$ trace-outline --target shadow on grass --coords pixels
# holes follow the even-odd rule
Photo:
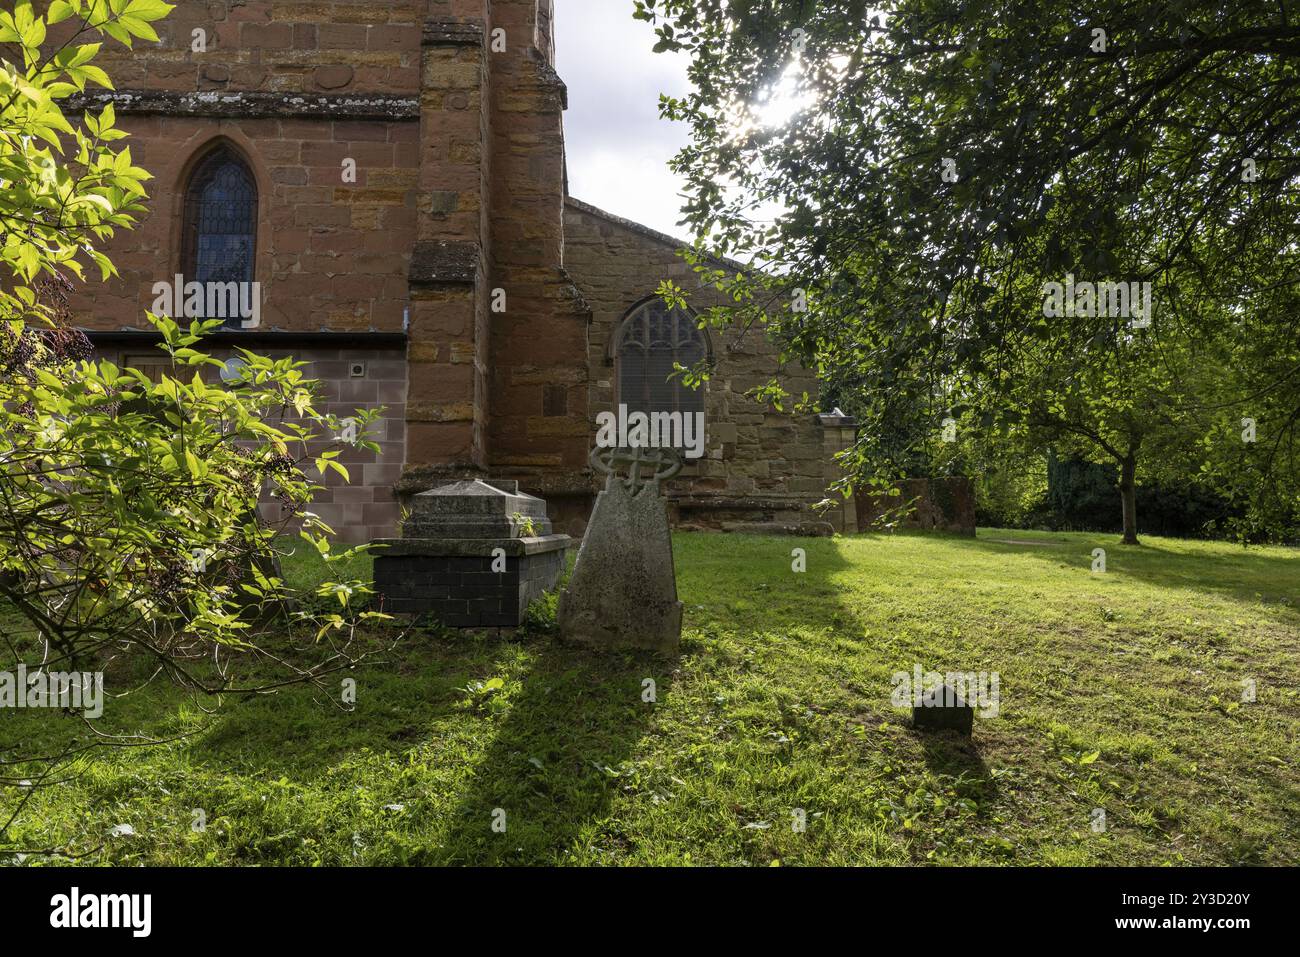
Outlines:
[[[324,687],[309,685],[285,687],[273,694],[226,699],[211,717],[212,728],[196,739],[190,749],[194,759],[222,771],[261,772],[274,777],[284,774],[305,782],[330,769],[352,752],[360,750],[403,752],[427,739],[438,722],[454,712],[464,698],[463,688],[472,680],[492,676],[504,646],[503,642],[432,634],[413,628],[393,652],[354,671],[342,672],[326,680]],[[356,706],[351,711],[340,706],[344,676],[356,681]]]
[[[509,675],[505,711],[473,713],[463,690],[467,682],[499,675],[512,642],[455,636],[408,645],[395,665],[358,673],[358,714],[342,714],[302,689],[276,699],[245,701],[224,714],[218,727],[195,749],[207,762],[304,780],[320,775],[359,749],[400,754],[413,748],[434,747],[439,759],[469,763],[456,774],[450,806],[439,801],[431,839],[408,857],[411,864],[547,864],[560,862],[576,847],[588,861],[626,846],[616,826],[605,825],[611,801],[645,771],[635,762],[642,738],[652,730],[656,705],[643,701],[644,679],[653,679],[659,707],[671,692],[678,661],[646,655],[606,654],[561,645],[552,637],[527,639],[527,661]],[[849,613],[839,605],[843,590],[831,578],[850,567],[832,540],[703,535],[675,536],[679,594],[684,603],[684,652],[726,657],[713,642],[714,629],[759,630],[792,621],[828,624]],[[467,736],[457,748],[444,748],[436,740],[450,728]],[[792,570],[793,548],[807,550],[807,572]]]
[[[998,795],[998,786],[972,738],[953,731],[913,730],[912,733],[920,743],[928,769],[935,775],[947,776],[957,780],[957,790],[963,796],[976,801],[981,809],[981,814],[986,813]]]
[[[852,564],[842,552],[844,539],[691,532],[674,534],[679,596],[684,604],[683,630],[723,628],[760,631],[791,624],[814,627],[848,623],[853,613],[845,602],[846,588],[835,576],[852,570]]]
[[[655,704],[643,700],[646,678],[655,681],[654,694],[660,706],[671,687],[676,660],[644,655],[606,655],[559,645],[552,640],[538,655],[484,753],[478,759],[452,810],[441,846],[433,852],[429,863],[481,865],[496,864],[548,864],[561,862],[566,852],[580,843],[602,850],[618,850],[619,834],[598,832],[590,824],[604,815],[623,780],[635,773],[631,758],[652,721]]]

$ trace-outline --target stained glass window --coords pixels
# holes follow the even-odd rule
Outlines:
[[[619,402],[626,405],[629,411],[702,413],[704,409],[704,389],[685,386],[680,375],[670,378],[677,363],[689,369],[708,354],[705,336],[693,315],[681,309],[670,309],[660,298],[647,301],[630,313],[616,332],[615,355]]]
[[[219,283],[253,281],[257,217],[257,190],[252,174],[243,160],[231,148],[222,146],[214,150],[201,160],[191,176],[186,196],[184,224],[184,274],[186,282]],[[230,318],[226,325],[239,326],[239,318]]]

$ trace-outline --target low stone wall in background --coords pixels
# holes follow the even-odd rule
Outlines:
[[[857,497],[858,521],[862,531],[880,530],[887,523],[899,528],[938,530],[972,536],[976,533],[974,485],[969,478],[962,476],[908,479],[898,483],[899,496],[862,494]],[[896,513],[908,506],[905,517]]]

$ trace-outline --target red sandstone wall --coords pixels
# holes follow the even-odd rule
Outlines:
[[[506,293],[506,309],[491,313],[491,420],[489,464],[493,473],[519,477],[527,488],[540,485],[536,479],[545,472],[548,488],[559,492],[562,474],[574,485],[587,464],[586,352],[587,312],[562,270],[564,235],[564,149],[562,114],[566,98],[564,87],[551,65],[549,0],[496,0],[491,26],[505,29],[507,38],[526,37],[525,44],[491,56],[493,91],[491,226],[492,230],[491,287]]]
[[[115,329],[143,325],[143,314],[154,304],[153,284],[181,272],[180,223],[184,184],[193,158],[218,137],[233,142],[248,159],[258,184],[260,210],[255,278],[262,286],[261,328],[306,331],[401,330],[407,297],[407,268],[415,225],[416,128],[412,123],[330,122],[264,119],[215,121],[185,117],[125,117],[120,125],[130,133],[134,162],[152,172],[150,211],[134,231],[121,231],[103,248],[119,270],[120,278],[88,284],[72,304],[80,323],[90,328]],[[357,185],[343,185],[339,180],[344,157],[358,160]]]
[[[586,429],[585,386],[586,314],[561,268],[563,233],[563,85],[552,69],[552,21],[550,0],[496,0],[476,14],[468,3],[431,4],[423,54],[421,108],[421,193],[435,197],[430,207],[420,206],[416,266],[412,287],[410,433],[405,491],[416,491],[456,475],[479,473],[518,478],[533,492],[585,486]],[[567,383],[563,401],[544,401],[546,384]]]
[[[256,178],[259,195],[256,277],[263,291],[262,328],[299,330],[401,330],[407,298],[407,271],[415,234],[419,171],[419,124],[414,112],[402,119],[355,119],[292,115],[293,108],[260,105],[271,115],[252,119],[238,96],[227,96],[216,116],[186,116],[173,97],[150,103],[151,115],[132,114],[131,94],[141,92],[247,94],[244,104],[276,94],[382,95],[413,98],[419,88],[421,2],[388,2],[183,1],[159,26],[160,44],[137,42],[133,50],[106,43],[100,62],[126,97],[116,107],[136,164],[151,171],[149,210],[133,231],[122,231],[103,247],[122,276],[87,289],[72,304],[87,327],[109,329],[137,326],[154,300],[152,285],[181,271],[181,220],[185,184],[196,157],[216,140],[224,138],[245,155]],[[343,182],[342,164],[348,157],[357,163],[356,184]],[[192,51],[194,30],[203,31],[207,52]],[[60,42],[68,24],[61,24],[49,42]]]
[[[299,92],[350,90],[373,92],[410,93],[418,88],[419,25],[424,17],[425,0],[170,0],[176,8],[156,26],[159,44],[137,40],[130,51],[114,43],[106,44],[96,62],[107,70],[119,89],[224,90]],[[207,52],[193,51],[194,30],[202,30]],[[51,32],[51,39],[60,39],[72,24],[66,21]]]

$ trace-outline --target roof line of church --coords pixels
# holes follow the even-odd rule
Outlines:
[[[632,230],[657,241],[677,247],[693,247],[690,242],[676,238],[639,223],[606,211],[576,198],[570,195],[566,195],[565,200],[568,205],[587,213],[610,221],[616,224]]]
[[[580,200],[566,193],[565,200],[566,204],[580,211],[603,219],[656,241],[677,248],[695,248],[692,243],[661,232],[638,222],[617,215]],[[751,272],[750,268],[739,262],[729,258],[708,255],[707,258],[741,272]]]

